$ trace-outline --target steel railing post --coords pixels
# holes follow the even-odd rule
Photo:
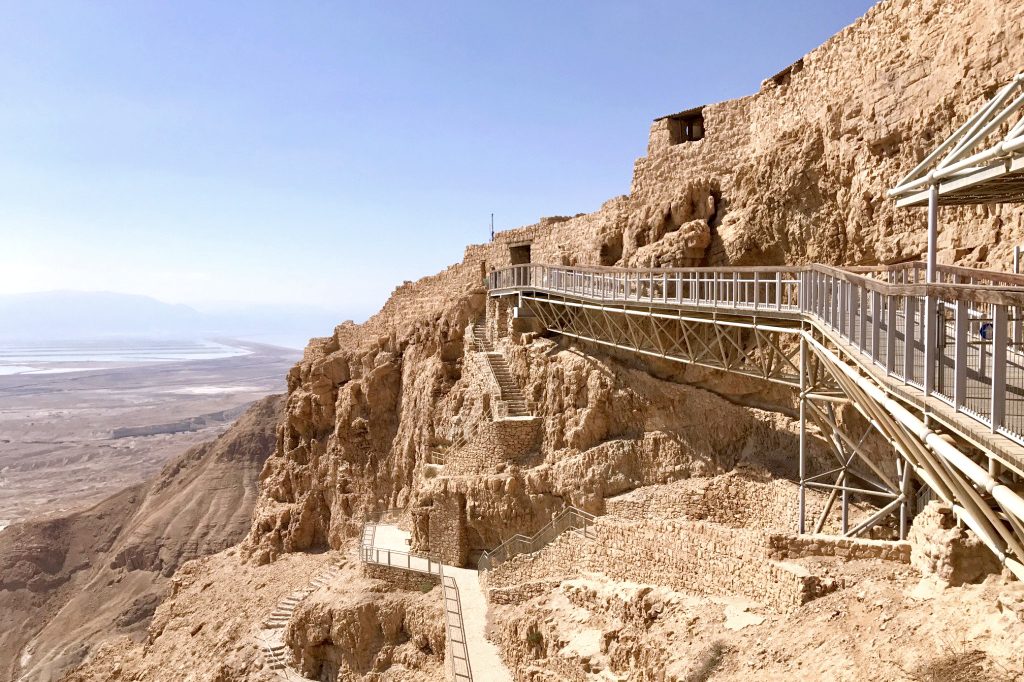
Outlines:
[[[1006,389],[1007,339],[1007,309],[1005,305],[993,304],[992,357],[991,415],[991,428],[994,433],[1004,425]]]
[[[799,431],[799,476],[800,482],[798,502],[798,533],[802,535],[805,531],[805,503],[806,481],[806,393],[807,355],[807,341],[802,334],[800,340],[800,348],[799,367],[800,377],[799,414],[800,418]]]
[[[904,330],[904,381],[908,382],[912,380],[914,376],[914,363],[915,341],[917,336],[915,328],[917,307],[916,302],[916,297],[905,296],[904,299],[904,315],[905,319]]]
[[[859,348],[862,354],[865,352],[867,331],[868,308],[869,304],[870,292],[861,285],[857,285],[857,297],[859,301],[859,327],[858,334]]]
[[[931,395],[935,386],[936,362],[936,350],[938,342],[938,314],[936,297],[930,293],[925,297],[925,306],[924,317],[925,329],[924,352],[924,373],[923,382],[925,395]]]
[[[825,292],[825,303],[828,308],[828,313],[827,318],[829,326],[834,329],[836,326],[836,312],[838,304],[838,293],[836,289],[836,282],[834,276],[829,274],[826,279],[827,280]]]
[[[899,297],[895,296],[886,296],[887,307],[887,314],[886,363],[885,367],[887,376],[891,376],[893,370],[897,367],[895,355],[896,344],[898,305]]]
[[[877,363],[879,356],[879,345],[880,337],[881,317],[880,312],[882,296],[879,291],[872,291],[871,296],[872,342],[871,344],[872,348],[871,358],[873,363]]]
[[[967,301],[957,300],[955,309],[954,352],[954,376],[953,399],[955,409],[959,410],[966,405],[966,391],[968,352],[968,339],[969,317]]]

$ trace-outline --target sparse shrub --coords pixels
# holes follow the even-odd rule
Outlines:
[[[536,648],[540,648],[543,643],[543,636],[541,632],[535,629],[532,629],[527,632],[526,641],[532,646]]]
[[[1010,679],[1008,675],[999,674],[995,675],[986,670],[987,655],[982,651],[968,647],[966,640],[956,640],[940,638],[941,644],[935,656],[919,664],[913,670],[905,670],[900,666],[896,666],[913,682],[995,682],[1006,679]]]
[[[423,478],[429,480],[437,477],[439,473],[439,469],[437,466],[428,464],[423,469]]]
[[[424,594],[428,593],[434,588],[434,584],[428,581],[422,581],[419,585],[419,591]]]
[[[728,644],[721,640],[717,640],[701,652],[696,661],[693,670],[686,676],[686,682],[706,682],[721,664],[729,650]]]

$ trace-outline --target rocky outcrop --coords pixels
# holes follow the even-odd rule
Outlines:
[[[302,602],[296,609],[285,633],[285,641],[296,656],[296,669],[308,678],[347,681],[363,680],[370,673],[385,673],[376,680],[436,680],[444,678],[445,637],[441,598],[437,588],[426,592],[412,591],[382,592],[374,589],[360,590],[358,584],[349,581],[343,590],[316,593]]]
[[[284,399],[276,395],[257,402],[217,440],[193,448],[167,465],[153,481],[124,490],[91,509],[63,518],[17,524],[0,533],[0,674],[29,681],[59,679],[64,671],[78,664],[99,641],[116,635],[142,638],[158,604],[162,601],[170,578],[188,560],[218,552],[237,543],[248,530],[257,493],[256,479],[272,449]]]

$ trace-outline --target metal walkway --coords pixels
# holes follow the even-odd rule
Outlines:
[[[1024,305],[1024,276],[940,266],[935,284],[924,284],[924,263],[897,266],[841,269],[818,265],[788,268],[633,269],[522,264],[490,272],[487,284],[491,297],[511,297],[513,304],[534,314],[550,332],[641,354],[734,372],[792,386],[800,395],[800,532],[806,531],[803,497],[807,487],[829,491],[828,505],[812,529],[818,531],[836,501],[842,505],[844,533],[857,536],[896,513],[900,538],[906,536],[913,496],[928,493],[945,501],[1019,579],[1024,579]],[[824,471],[811,471],[806,444],[807,422],[814,423],[831,447],[836,466]],[[852,495],[874,500],[880,511],[853,529],[846,526],[846,511]],[[837,409],[850,404],[864,419],[851,420]],[[867,438],[873,430],[882,438]]]

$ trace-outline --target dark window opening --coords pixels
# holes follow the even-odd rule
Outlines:
[[[523,244],[525,245],[511,246],[509,250],[511,263],[513,265],[529,264],[531,261],[531,248],[530,244]]]
[[[775,86],[779,87],[787,85],[791,82],[792,76],[802,71],[804,65],[803,63],[803,59],[799,59],[791,65],[774,76],[770,79]]]
[[[703,139],[705,133],[703,113],[698,111],[687,115],[681,115],[673,116],[668,118],[668,124],[670,136],[670,143],[673,145],[689,142],[697,141]]]
[[[613,266],[621,259],[623,250],[623,237],[622,233],[616,233],[608,238],[600,247],[599,256],[599,261],[602,266]]]

